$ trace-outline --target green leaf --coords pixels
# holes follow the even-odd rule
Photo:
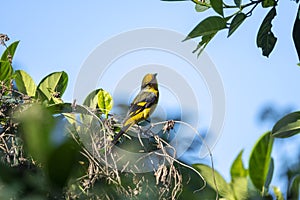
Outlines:
[[[54,149],[47,161],[47,173],[48,177],[52,184],[58,187],[59,188],[63,188],[67,183],[68,179],[74,170],[74,168],[78,165],[76,161],[79,156],[79,147],[75,141],[70,139],[67,139],[64,143]]]
[[[295,175],[292,179],[291,184],[289,185],[288,196],[287,194],[288,199],[299,199],[300,195],[299,193],[300,183],[300,174]]]
[[[285,138],[290,137],[300,132],[300,111],[296,112],[295,112],[288,114],[279,120],[274,126],[272,130],[272,136],[274,137],[281,138]]]
[[[275,0],[263,0],[262,3],[262,7],[265,8],[275,6],[276,4]]]
[[[24,135],[25,145],[28,151],[34,159],[41,163],[45,163],[48,157],[53,149],[51,138],[51,133],[55,125],[55,121],[51,114],[43,107],[39,105],[33,105],[23,112],[18,116],[17,116],[21,123],[22,130]]]
[[[63,115],[71,125],[76,123],[78,118],[77,119],[78,114],[85,115],[90,115],[91,113],[86,107],[69,103],[55,103],[57,104],[52,104],[48,106],[47,105],[47,109],[52,115],[59,114],[63,114]]]
[[[12,78],[13,70],[13,69],[9,61],[0,61],[0,81],[7,81]]]
[[[299,35],[300,31],[300,4],[297,11],[296,17],[293,28],[293,40],[298,56],[299,61],[300,59],[300,33]],[[300,66],[300,63],[298,63],[298,66]]]
[[[222,16],[224,15],[223,10],[223,1],[221,0],[210,0],[212,8],[213,8],[215,12],[216,12]]]
[[[234,193],[235,199],[241,200],[245,200],[249,199],[248,188],[248,181],[247,177],[236,177],[230,184],[232,189]]]
[[[241,4],[241,0],[234,0],[235,5],[240,8]]]
[[[242,13],[238,13],[232,20],[230,25],[228,34],[227,38],[228,37],[231,35],[232,35],[233,31],[234,33],[235,31],[243,22],[246,18],[246,14]]]
[[[212,16],[210,17],[209,17],[200,22],[188,35],[184,41],[189,39],[198,37],[203,36],[215,34],[220,30],[225,29],[226,27],[226,21],[224,18],[217,16]]]
[[[210,8],[209,4],[210,6],[210,1],[209,0],[205,0],[205,4],[196,4],[195,6],[195,10],[198,12],[203,12],[209,9]]]
[[[19,41],[15,41],[17,42],[14,42],[8,46],[8,47],[4,52],[1,57],[1,60],[4,61],[8,61],[12,60],[15,53],[17,47],[19,43]],[[8,56],[9,55],[11,56]]]
[[[24,94],[30,96],[35,96],[37,86],[36,85],[30,75],[25,72],[26,71],[21,70],[17,70],[15,73],[15,80],[18,90],[19,91]]]
[[[237,198],[235,199],[244,200],[248,199],[248,177],[247,179],[248,172],[245,168],[242,159],[243,150],[242,149],[234,161],[231,167],[230,174],[231,172],[231,178],[232,180],[230,184],[234,192],[234,196]]]
[[[262,54],[267,57],[268,57],[274,48],[277,41],[277,38],[276,38],[271,30],[272,26],[272,21],[276,15],[276,11],[275,7],[273,7],[266,16],[263,21],[259,29],[257,36],[257,46],[262,49]]]
[[[65,72],[61,71],[63,72],[55,72],[50,74],[43,79],[39,84],[37,88],[37,92],[36,94],[42,101],[46,100],[50,101],[58,98],[62,96],[67,86],[68,80],[68,76]]]
[[[232,164],[231,169],[230,171],[232,180],[236,178],[247,177],[248,173],[247,169],[245,169],[242,159],[243,150],[242,149]]]
[[[88,95],[85,99],[83,103],[83,105],[85,105],[93,109],[96,109],[98,106],[98,94],[101,89],[97,89],[95,90],[88,94]]]
[[[234,199],[232,192],[233,194],[233,192],[230,186],[220,174],[216,171],[213,172],[213,169],[210,167],[206,165],[202,164],[193,164],[192,166],[202,175],[209,185],[211,187],[216,191],[216,186],[213,178],[213,174],[214,174],[216,181],[217,186],[219,193],[221,196],[226,198],[227,199]]]
[[[97,95],[98,99],[98,106],[100,110],[100,112],[104,113],[106,116],[107,117],[109,113],[113,106],[113,100],[110,94],[106,91],[102,89],[100,89]]]
[[[258,140],[253,149],[250,156],[249,167],[249,175],[253,184],[259,191],[263,192],[268,188],[264,188],[268,178],[271,178],[268,175],[270,167],[271,159],[271,155],[273,144],[274,138],[272,137],[270,132],[267,132]]]
[[[275,33],[271,32],[268,34],[264,36],[266,37],[262,40],[266,40],[263,43],[262,49],[263,51],[263,55],[267,57],[268,57],[274,48],[277,41],[277,39],[274,34]]]
[[[264,187],[267,188],[269,188],[270,183],[271,183],[274,171],[274,160],[275,159],[271,158],[271,162],[270,163],[267,177],[265,183]]]
[[[197,46],[197,48],[192,52],[194,53],[198,51],[199,51],[198,54],[199,57],[203,51],[208,44],[211,40],[216,34],[216,33],[217,32],[213,33],[209,35],[202,36],[201,40]]]
[[[70,103],[57,103],[59,104],[54,104],[47,107],[47,109],[50,113],[54,115],[55,114],[70,113],[74,112],[73,111],[72,104]]]
[[[47,110],[52,114],[72,113],[78,113],[88,115],[90,114],[90,111],[86,108],[84,106],[78,105],[73,105],[70,103],[59,103],[55,104],[52,105],[48,106],[47,105]]]
[[[215,199],[216,196],[216,192],[208,185],[206,187],[201,190],[198,190],[205,184],[201,177],[194,171],[193,170],[175,163],[174,164],[174,165],[178,171],[182,174],[182,191],[177,199],[192,199],[190,200],[197,199],[207,199],[205,200],[211,199]]]

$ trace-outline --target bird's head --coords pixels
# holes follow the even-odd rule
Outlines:
[[[146,74],[143,79],[142,83],[141,88],[142,89],[148,86],[153,87],[153,88],[158,89],[158,84],[156,76],[157,76],[157,73],[152,74],[148,73],[150,74]]]

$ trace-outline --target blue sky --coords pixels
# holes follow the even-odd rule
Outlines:
[[[11,1],[2,2],[1,17],[1,32],[9,35],[12,41],[21,40],[15,59],[15,66],[25,70],[38,82],[46,75],[51,72],[64,70],[68,73],[70,82],[64,97],[64,101],[72,101],[75,81],[81,66],[90,53],[100,44],[113,36],[123,32],[146,27],[155,27],[169,29],[186,34],[209,13],[196,13],[192,2],[180,2],[170,3],[157,0],[105,1],[47,1],[43,2],[31,1]],[[256,34],[260,24],[267,11],[258,7],[250,18],[227,40],[227,31],[220,32],[208,46],[206,51],[216,66],[223,81],[226,97],[226,116],[222,136],[213,151],[216,168],[228,179],[230,165],[240,150],[245,149],[244,157],[246,162],[253,145],[260,136],[271,127],[262,126],[257,123],[257,116],[261,108],[265,105],[271,103],[280,109],[292,105],[295,110],[300,110],[300,97],[299,88],[300,68],[296,66],[298,60],[292,41],[291,32],[297,9],[296,3],[292,1],[280,1],[277,11],[277,16],[273,24],[273,31],[278,38],[277,45],[269,58],[262,57],[260,50],[256,47]],[[299,141],[299,136],[293,139]]]

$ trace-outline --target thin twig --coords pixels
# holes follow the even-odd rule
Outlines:
[[[182,121],[175,121],[175,123],[182,124],[188,127],[193,130],[196,134],[201,140],[205,146],[209,153],[210,158],[211,162],[212,171],[213,179],[214,184],[216,188],[216,199],[218,199],[219,191],[216,180],[215,173],[213,158],[212,152],[211,151],[204,139],[200,134],[194,127],[187,123]],[[151,125],[154,126],[164,124],[168,122],[169,121],[166,121],[162,122],[158,122]],[[191,167],[188,168],[193,169],[195,170],[193,171],[198,171]],[[201,174],[201,178],[204,179],[202,176]],[[176,162],[178,162],[180,161],[177,161],[175,158]],[[200,174],[199,171],[198,174]]]

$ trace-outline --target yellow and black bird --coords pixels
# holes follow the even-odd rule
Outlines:
[[[155,109],[158,102],[159,96],[158,86],[157,77],[156,79],[157,74],[156,73],[154,74],[146,74],[143,79],[142,82],[141,89],[140,91],[134,99],[130,106],[127,114],[122,124],[122,127],[120,131],[114,138],[112,141],[113,144],[116,144],[118,140],[122,135],[128,131],[130,127],[142,121],[147,119]]]

